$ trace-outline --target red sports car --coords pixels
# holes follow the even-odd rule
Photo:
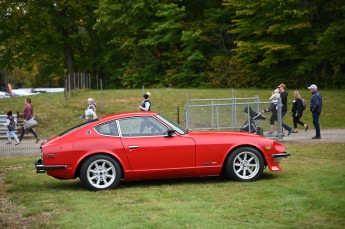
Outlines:
[[[271,171],[280,171],[279,160],[291,155],[285,151],[284,145],[271,139],[254,134],[239,132],[200,132],[186,130],[157,112],[129,112],[104,116],[99,119],[76,126],[55,137],[48,140],[41,145],[42,157],[34,163],[38,173],[45,172],[49,175],[61,179],[74,179],[79,177],[83,185],[90,190],[103,190],[117,187],[121,179],[128,180],[174,178],[181,177],[217,176],[223,173],[233,180],[244,181],[253,181],[259,179],[267,165]]]

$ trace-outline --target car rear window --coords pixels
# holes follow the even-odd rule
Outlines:
[[[99,125],[95,127],[95,129],[98,134],[112,136],[119,136],[119,131],[118,133],[117,125],[115,121],[111,121],[111,122],[104,123]]]

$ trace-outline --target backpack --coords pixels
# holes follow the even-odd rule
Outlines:
[[[7,118],[10,120],[10,124],[8,126],[8,130],[11,131],[15,130],[16,122],[15,124],[14,118],[15,117],[11,116]]]
[[[305,99],[302,98],[302,100],[301,98],[302,102],[303,112],[305,110],[307,106],[306,103]]]

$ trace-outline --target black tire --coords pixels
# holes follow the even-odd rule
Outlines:
[[[109,156],[105,155],[96,155],[87,159],[83,164],[80,171],[80,179],[84,187],[88,189],[93,191],[109,189],[113,189],[117,187],[121,179],[122,175],[122,171],[117,161],[113,158]]]
[[[253,148],[249,147],[242,147],[233,151],[227,160],[226,165],[226,172],[227,176],[233,180],[241,181],[246,182],[254,181],[260,178],[263,172],[264,166],[264,161],[263,157],[260,152]]]

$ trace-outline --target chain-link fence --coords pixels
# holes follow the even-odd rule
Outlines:
[[[2,158],[7,158],[19,156],[40,156],[40,143],[46,139],[52,136],[48,136],[48,132],[41,133],[41,128],[37,132],[37,128],[33,128],[39,136],[39,139],[36,139],[30,131],[25,131],[21,143],[17,145],[15,140],[12,136],[10,142],[7,138],[7,128],[4,124],[6,123],[7,115],[0,115],[0,163]],[[12,115],[15,119],[17,124],[15,129],[15,133],[19,140],[21,133],[23,122],[23,118],[19,115]]]
[[[254,97],[250,98],[237,98],[215,99],[192,99],[187,101],[185,108],[185,127],[192,130],[223,130],[242,131],[255,133],[280,140],[283,138],[281,114],[281,105],[280,100],[275,104],[268,102],[260,102],[259,97]],[[35,129],[41,141],[37,143],[34,137],[30,132],[26,132],[22,141],[18,146],[12,138],[12,144],[7,144],[6,133],[7,128],[3,124],[6,119],[5,115],[1,120],[1,124],[0,133],[1,137],[0,142],[0,163],[3,158],[8,158],[20,156],[27,156],[40,157],[40,143],[49,138],[62,132],[61,126],[53,126],[49,122],[43,125],[38,118],[39,126]],[[20,123],[17,132],[17,136],[20,137]],[[76,122],[83,122],[78,120]]]
[[[3,158],[10,158],[14,157],[27,156],[40,157],[40,144],[44,141],[57,135],[61,133],[67,129],[76,125],[86,122],[85,119],[76,118],[74,122],[70,126],[66,128],[59,124],[50,123],[49,120],[47,123],[47,117],[39,117],[35,116],[35,117],[39,125],[32,129],[34,129],[39,139],[36,139],[30,131],[26,130],[24,133],[22,141],[17,145],[15,144],[16,142],[12,136],[10,145],[6,136],[7,128],[4,124],[6,123],[6,115],[0,115],[0,165]],[[16,134],[19,140],[21,133],[23,122],[23,118],[19,116],[13,115],[17,122],[16,129]],[[15,160],[19,160],[18,158]]]
[[[284,135],[282,130],[281,101],[279,98],[273,102],[260,102],[258,97],[253,97],[251,98],[235,98],[213,99],[192,99],[187,101],[185,109],[186,124],[186,128],[193,130],[224,130],[241,131],[259,134],[264,136],[281,140]]]

